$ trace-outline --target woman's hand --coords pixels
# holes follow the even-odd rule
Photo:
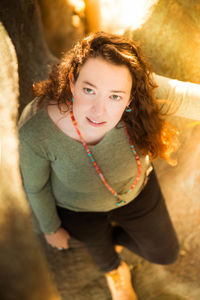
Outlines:
[[[64,249],[68,249],[69,247],[68,241],[70,237],[67,231],[62,227],[61,227],[54,233],[48,234],[44,234],[45,238],[48,243],[49,244],[53,247],[57,248],[59,250]]]

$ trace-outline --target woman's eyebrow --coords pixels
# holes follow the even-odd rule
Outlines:
[[[109,92],[118,93],[122,93],[126,94],[126,92],[121,90],[112,90]],[[93,84],[87,81],[84,81],[82,82],[93,87],[97,89],[97,87]]]
[[[96,86],[91,83],[87,81],[83,81],[83,83],[84,83],[91,86],[95,88],[98,88]]]
[[[126,92],[125,91],[117,90],[111,90],[111,92],[116,93],[122,93],[126,94]]]

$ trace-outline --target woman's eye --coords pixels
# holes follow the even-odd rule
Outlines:
[[[88,88],[84,88],[84,92],[87,94],[94,94],[94,93],[93,89]]]
[[[118,95],[113,95],[112,94],[111,99],[116,100],[117,100],[117,101],[121,99],[122,98]]]

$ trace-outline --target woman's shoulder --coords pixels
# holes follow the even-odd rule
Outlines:
[[[18,128],[19,130],[26,124],[30,121],[36,118],[37,118],[38,115],[42,110],[38,108],[37,101],[38,101],[38,97],[35,98],[25,106],[20,116],[18,123]]]
[[[29,139],[34,140],[44,140],[46,135],[47,135],[46,128],[48,128],[48,119],[46,116],[46,109],[44,108],[39,108],[37,104],[37,102],[38,98],[34,98],[31,102],[27,104],[23,110],[18,122],[18,127],[19,135],[20,139],[24,139],[28,141]]]

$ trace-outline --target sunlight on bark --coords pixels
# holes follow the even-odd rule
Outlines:
[[[89,27],[90,31],[102,30],[104,31],[121,34],[127,29],[131,29],[133,30],[140,27],[144,23],[145,23],[151,13],[151,9],[159,0],[142,0],[138,1],[134,0],[109,0],[111,1],[103,0],[95,0],[97,1],[89,0],[85,0],[86,8],[90,13],[88,14],[89,18],[88,22],[90,26]]]

